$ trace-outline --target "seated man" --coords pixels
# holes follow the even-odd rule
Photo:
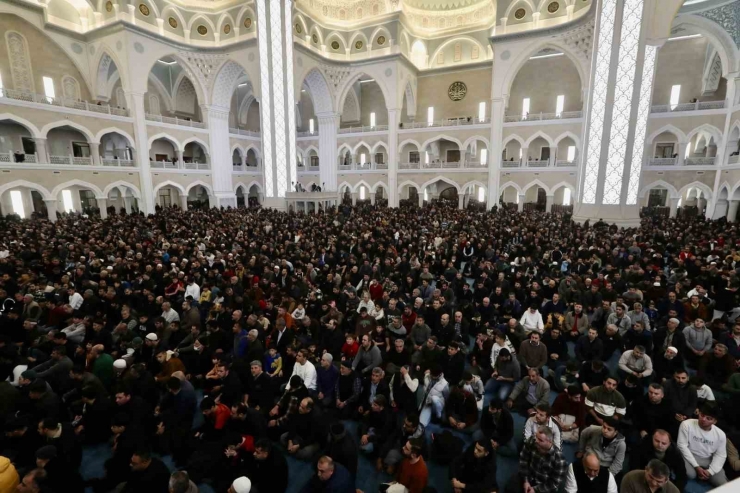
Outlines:
[[[421,423],[426,426],[432,421],[441,422],[446,401],[449,395],[449,386],[439,366],[437,366],[431,370],[426,370],[424,378],[424,388],[423,390],[425,398],[421,405],[420,418]]]
[[[401,425],[396,427],[389,438],[381,445],[382,449],[376,463],[376,467],[379,471],[385,466],[386,473],[392,476],[395,472],[396,468],[403,458],[403,446],[409,441],[413,439],[417,439],[425,445],[421,448],[426,450],[425,437],[425,427],[420,423],[418,414],[407,414]]]
[[[633,430],[640,435],[640,438],[650,435],[656,430],[666,426],[674,416],[669,403],[665,398],[664,388],[659,383],[652,383],[649,387],[646,395],[634,401],[631,405],[629,409],[628,415],[631,419],[633,424]]]
[[[685,368],[685,364],[676,347],[670,346],[659,354],[655,354],[653,363],[654,371],[653,375],[656,382],[663,383],[667,380],[672,379],[674,374],[677,370]]]
[[[605,417],[602,422],[601,426],[594,425],[584,429],[580,436],[579,447],[576,457],[582,458],[586,451],[593,451],[599,458],[601,466],[609,468],[610,473],[616,477],[622,470],[626,452],[626,442],[624,437],[619,431],[620,423],[616,419],[609,417]]]
[[[519,456],[519,466],[518,473],[513,476],[506,488],[506,493],[528,493],[541,491],[556,492],[564,481],[567,465],[562,453],[553,443],[552,431],[545,427],[540,427],[535,434],[526,441]]]
[[[569,465],[565,480],[565,493],[589,492],[594,493],[617,493],[617,484],[614,475],[607,468],[600,465],[600,461],[595,452],[589,451],[583,455],[582,460],[576,461]]]
[[[699,361],[699,376],[701,376],[709,387],[715,390],[720,390],[724,384],[726,384],[736,368],[735,361],[728,353],[728,349],[725,344],[719,343],[714,346],[712,351],[704,355]]]
[[[484,492],[497,491],[496,473],[497,471],[495,454],[488,440],[480,440],[475,442],[467,449],[463,455],[454,460],[449,469],[449,475],[454,493],[461,493],[465,491],[479,491]]]
[[[631,471],[625,475],[620,485],[622,493],[642,493],[647,491],[654,492],[660,491],[663,493],[678,493],[681,491],[669,480],[669,470],[667,466],[659,460],[655,459],[648,463],[647,467],[643,470],[639,469]]]
[[[629,460],[631,469],[644,469],[650,461],[656,459],[660,460],[668,466],[670,472],[669,478],[680,491],[684,491],[687,480],[686,469],[683,458],[677,447],[671,440],[670,434],[666,431],[662,429],[656,429],[651,435],[647,435],[643,437],[636,447],[630,449],[630,458]]]
[[[337,417],[340,419],[346,419],[353,415],[358,406],[362,389],[362,382],[358,374],[352,368],[351,362],[347,361],[343,361],[340,368],[340,375],[336,383],[335,390],[335,404],[337,411]]]
[[[363,384],[362,392],[360,398],[358,410],[358,414],[362,416],[369,414],[375,397],[381,395],[385,397],[386,402],[390,402],[390,389],[388,384],[384,379],[384,371],[379,367],[374,367],[370,376]]]
[[[535,407],[535,414],[529,417],[524,426],[524,439],[525,441],[536,433],[537,429],[542,426],[549,428],[553,434],[553,443],[557,448],[561,448],[561,434],[559,425],[555,422],[551,416],[551,409],[548,403],[538,403]]]
[[[485,439],[490,440],[491,444],[495,451],[499,452],[502,447],[506,446],[511,442],[514,432],[514,424],[512,415],[500,400],[494,399],[489,404],[487,410],[482,413],[480,424],[480,429],[473,434],[473,439],[478,440]]]
[[[586,334],[580,336],[577,341],[575,351],[576,357],[581,363],[593,360],[600,360],[603,358],[604,348],[604,343],[598,336],[598,330],[593,327],[588,329]]]
[[[478,416],[478,410],[476,397],[465,388],[464,381],[460,385],[454,386],[451,390],[445,406],[445,417],[444,424],[461,433],[472,433],[477,430]]]
[[[567,443],[577,443],[579,439],[580,431],[585,425],[586,413],[586,409],[582,394],[582,389],[576,385],[571,385],[563,392],[558,395],[555,400],[552,407],[552,418],[558,425],[561,431],[562,440]]]
[[[300,402],[297,413],[291,415],[287,424],[287,431],[280,438],[281,443],[286,447],[288,453],[295,456],[298,460],[311,460],[316,453],[321,449],[323,441],[327,435],[322,416],[320,411],[314,405],[313,398],[307,397]]]
[[[595,423],[601,425],[604,417],[614,417],[618,419],[626,414],[626,410],[627,404],[625,399],[617,389],[618,383],[616,378],[611,375],[607,375],[601,386],[595,387],[588,391],[585,402],[588,412],[586,423]]]
[[[668,430],[673,436],[677,436],[679,427],[682,422],[694,416],[697,407],[698,401],[697,389],[689,383],[689,377],[687,372],[684,368],[680,368],[673,374],[673,379],[667,380],[664,384],[665,397],[671,408],[673,415],[671,422],[666,424]]]
[[[372,454],[376,453],[389,437],[393,428],[394,418],[385,396],[379,394],[375,396],[369,413],[364,416],[360,424],[360,450],[367,454]]]
[[[634,349],[626,350],[621,356],[618,364],[619,372],[622,377],[629,375],[633,375],[642,383],[643,387],[647,385],[651,379],[653,372],[652,360],[646,353],[645,346],[637,345]]]
[[[541,377],[537,369],[532,368],[527,371],[527,376],[517,383],[517,384],[506,402],[507,407],[510,409],[514,408],[516,411],[525,416],[529,416],[535,413],[534,406],[541,403],[548,403],[550,388],[549,384],[545,379]]]
[[[548,362],[548,349],[541,341],[541,336],[539,332],[530,332],[528,340],[523,341],[519,347],[517,354],[519,361],[522,366],[522,370],[533,368],[539,370]]]
[[[688,479],[698,479],[704,481],[709,481],[712,486],[716,487],[728,483],[723,467],[727,457],[726,434],[716,426],[718,412],[716,407],[710,403],[706,403],[699,408],[698,419],[688,419],[683,421],[680,426],[677,440],[679,449],[684,459]]]

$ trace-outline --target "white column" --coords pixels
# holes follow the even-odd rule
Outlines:
[[[735,222],[735,220],[740,202],[739,200],[730,200],[727,215],[727,222]],[[672,213],[674,209],[672,204]],[[670,217],[675,217],[675,213],[674,215]]]
[[[188,203],[187,198],[188,198],[186,194],[181,194],[180,197],[180,208],[184,211],[188,210]]]
[[[47,209],[47,213],[49,221],[54,222],[57,220],[57,199],[43,199]]]
[[[357,204],[358,194],[357,192],[352,192],[351,195],[352,205],[354,206]]]
[[[375,192],[370,192],[369,195],[371,205],[373,205],[373,207],[376,203],[376,196]]]
[[[489,151],[487,203],[485,207],[489,210],[498,204],[500,177],[500,171],[503,148],[502,150],[503,129],[505,106],[505,102],[503,98],[498,97],[491,100],[491,132],[490,139],[491,147]]]
[[[521,161],[522,163],[522,167],[527,167],[528,165],[529,158],[528,153],[528,148],[523,146],[522,151],[522,157]]]
[[[464,205],[465,195],[463,194],[459,194],[458,197],[458,209],[460,210],[464,209]]]
[[[178,149],[176,150],[175,151],[175,155],[177,163],[177,168],[180,169],[184,169],[183,151],[182,151]]]
[[[201,107],[204,119],[207,123],[209,132],[210,154],[207,158],[212,172],[212,184],[216,207],[236,207],[236,196],[233,190],[232,179],[233,170],[232,157],[230,152],[229,131],[229,108],[224,108],[213,105],[202,105]]]
[[[678,148],[678,153],[677,166],[681,166],[685,165],[685,162],[686,150],[690,144],[688,143],[679,143]]]
[[[130,215],[132,212],[132,197],[127,196],[123,198],[124,204],[124,206],[126,214]]]
[[[558,147],[556,146],[550,146],[549,166],[555,166],[556,164]]]
[[[423,207],[424,203],[424,196],[423,191],[420,191],[418,194],[418,203],[419,207]]]
[[[335,113],[324,113],[317,116],[319,128],[319,169],[322,191],[337,191],[337,174],[338,170],[336,154],[337,150],[337,133],[340,115]]]
[[[546,195],[546,212],[549,213],[552,211],[552,207],[554,200],[554,195]]]
[[[96,198],[97,201],[97,205],[100,211],[100,215],[101,219],[103,219],[107,218],[107,198]]]
[[[678,203],[680,200],[680,198],[669,198],[670,203],[669,204],[670,209],[669,213],[669,217],[671,218],[675,218],[677,214]]]
[[[49,157],[47,149],[47,139],[43,138],[36,138],[34,140],[36,147],[36,152],[38,156],[38,163],[49,163]]]
[[[519,194],[518,197],[519,200],[518,201],[517,208],[519,212],[523,211],[524,203],[525,199],[525,195],[523,194]]]
[[[398,207],[399,203],[398,190],[398,131],[401,113],[401,109],[388,109],[388,144],[389,148],[388,163],[388,171],[387,175],[389,192],[388,197],[388,207]]]
[[[96,166],[100,166],[101,164],[101,157],[99,153],[99,149],[100,145],[99,143],[89,143],[90,150],[92,159],[92,164]]]
[[[153,187],[150,170],[148,136],[145,116],[144,93],[139,93],[131,92],[126,95],[130,105],[130,111],[133,118],[135,146],[137,150],[136,155],[139,172],[141,196],[141,202],[140,207],[144,214],[154,214],[154,204]]]

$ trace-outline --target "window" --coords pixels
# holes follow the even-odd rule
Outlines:
[[[530,98],[525,98],[523,99],[522,108],[522,119],[526,119],[530,111]]]
[[[63,202],[64,212],[70,212],[74,210],[74,207],[71,190],[66,189],[62,191],[62,198]]]
[[[576,147],[574,146],[568,146],[567,153],[567,161],[569,162],[573,162],[575,161]]]
[[[560,117],[563,111],[564,107],[564,102],[565,96],[563,95],[559,95],[557,96],[556,107],[556,117]]]
[[[428,201],[428,192],[425,188],[423,196],[424,197],[423,199],[424,201]]]
[[[486,103],[484,102],[480,102],[479,105],[478,116],[479,122],[485,122],[486,118]]]
[[[11,191],[11,200],[14,213],[18,215],[21,218],[26,218],[25,214],[23,202],[22,195],[21,191],[14,190],[16,191]]]
[[[685,157],[685,158],[689,158],[691,153],[691,147],[690,143],[686,146]]]
[[[45,95],[50,98],[55,98],[55,91],[53,79],[47,76],[43,77],[43,83],[44,87]]]
[[[655,158],[671,158],[674,153],[674,143],[658,143],[656,145]]]
[[[429,152],[427,151],[425,151],[425,164],[429,164]]]
[[[313,167],[318,167],[319,165],[319,157],[317,156],[311,156],[310,159],[310,166]]]
[[[312,134],[314,133],[315,127],[315,123],[314,119],[310,119],[309,122],[309,133]]]
[[[519,204],[520,202],[520,198],[519,194],[515,191],[516,195],[516,204]]]
[[[480,154],[480,161],[481,165],[487,165],[487,149],[481,149]]]
[[[167,208],[173,206],[172,201],[171,190],[166,187],[159,191],[159,198],[160,206]]]
[[[681,85],[673,85],[671,91],[670,102],[671,110],[675,109],[679,102],[681,89]]]
[[[563,201],[563,205],[566,206],[570,206],[571,204],[571,191],[568,187],[564,189]]]
[[[416,151],[412,151],[410,152],[409,153],[409,163],[419,163],[420,161],[420,153]]]
[[[521,160],[523,157],[523,150],[521,147],[519,150],[519,159]]]
[[[366,161],[366,155],[365,153],[361,153],[360,156],[360,163],[361,165],[365,163]]]
[[[382,153],[376,153],[375,156],[375,163],[378,164],[384,164],[384,154]]]
[[[429,126],[432,126],[434,122],[434,109],[433,107],[429,107],[428,109],[427,116],[427,122]]]
[[[484,195],[484,189],[481,187],[479,187],[478,192],[478,200],[479,202],[483,202],[485,198]]]
[[[360,200],[365,200],[365,196],[366,196],[365,192],[365,188],[366,187],[362,186],[360,188]]]
[[[376,114],[375,112],[371,112],[370,115],[370,126],[374,128],[376,125]]]

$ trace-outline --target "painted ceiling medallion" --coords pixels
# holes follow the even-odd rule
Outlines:
[[[298,34],[301,34],[302,32],[302,27],[299,22],[295,24],[295,29]]]
[[[382,45],[381,46],[385,44],[386,40],[385,36],[381,35],[379,37],[378,35],[377,41],[376,39],[378,45]]]
[[[107,1],[105,5],[105,8],[107,12],[111,12],[113,9],[113,4],[111,1]]]
[[[178,26],[178,20],[173,17],[169,17],[168,22],[170,26],[174,29],[176,29]]]
[[[549,4],[547,9],[549,13],[553,14],[557,12],[559,10],[560,6],[558,2],[556,1],[554,1]]]
[[[516,10],[514,15],[515,17],[515,19],[520,20],[524,18],[526,14],[526,10],[524,8],[520,8]]]
[[[199,25],[197,28],[197,31],[200,35],[205,36],[208,32],[208,31],[207,27],[203,25]]]
[[[338,50],[340,47],[340,45],[338,41],[333,41],[331,44],[331,48],[334,50]]]
[[[230,24],[225,24],[223,28],[224,35],[225,34],[229,35],[231,31],[231,27]]]
[[[314,33],[312,36],[312,41],[317,44],[319,41],[317,34]]]
[[[464,99],[467,93],[467,87],[465,83],[460,81],[456,81],[451,84],[448,89],[448,95],[451,100],[456,102]]]
[[[139,6],[139,10],[141,13],[141,14],[145,16],[149,16],[150,12],[149,8],[148,6],[144,4],[140,4]]]
[[[364,45],[363,41],[359,40],[355,43],[355,48],[358,50],[362,49]]]
[[[245,18],[244,23],[244,27],[248,29],[251,28],[252,24],[252,19],[250,18]]]

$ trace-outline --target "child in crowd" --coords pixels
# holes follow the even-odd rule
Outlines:
[[[280,354],[279,354],[275,345],[271,345],[269,348],[268,353],[265,357],[265,367],[266,371],[271,377],[275,377],[279,374],[282,367],[282,358]]]
[[[359,345],[354,335],[349,333],[346,337],[346,341],[341,350],[342,356],[342,361],[353,361],[359,349]]]

